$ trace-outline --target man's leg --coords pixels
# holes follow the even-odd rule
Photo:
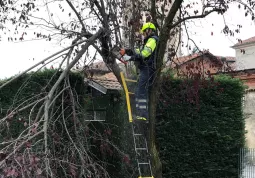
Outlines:
[[[135,90],[135,97],[136,111],[136,116],[139,116],[140,115],[139,111],[139,107],[138,98],[139,91],[138,84]],[[139,80],[138,81],[139,83]]]
[[[143,117],[147,119],[148,119],[148,91],[149,75],[149,71],[147,67],[140,70],[140,75],[137,88],[136,95],[136,102],[137,112],[137,116]]]
[[[150,80],[149,75],[150,73],[149,68],[142,68],[144,69],[140,70],[140,74],[137,88],[136,93],[136,106],[137,116],[141,116],[136,118],[135,123],[140,132],[143,136],[145,140],[144,140],[142,144],[145,144],[145,142],[147,143],[147,147],[149,148],[149,144],[148,146],[149,140],[149,131],[148,104],[148,86],[150,82],[148,81]]]

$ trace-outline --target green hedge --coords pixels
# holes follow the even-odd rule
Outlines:
[[[125,110],[121,100],[118,95],[113,94],[101,96],[92,99],[97,103],[100,100],[104,100],[109,101],[103,105],[107,108],[106,118],[107,118],[106,122],[92,122],[88,125],[88,121],[85,121],[84,114],[86,114],[86,110],[91,104],[92,100],[91,95],[87,93],[87,88],[84,84],[83,77],[77,73],[70,73],[69,78],[72,89],[75,95],[75,99],[79,102],[78,120],[79,124],[78,133],[80,137],[84,137],[90,143],[85,143],[90,145],[88,152],[90,153],[94,160],[100,162],[101,165],[108,170],[110,177],[116,177],[120,175],[120,171],[115,170],[126,170],[125,163],[123,166],[123,154],[118,151],[121,150],[122,145],[120,145],[121,141],[125,135],[123,135],[123,121],[128,119],[126,113],[122,114]],[[21,77],[0,90],[0,119],[7,115],[7,113],[27,99],[32,97],[39,98],[38,94],[42,93],[40,98],[46,95],[49,90],[60,75],[61,73],[54,70],[45,70],[36,73],[32,72]],[[62,97],[59,97],[56,104],[55,112],[56,111],[55,117],[50,119],[53,121],[56,120],[56,127],[50,129],[49,136],[50,147],[55,149],[57,156],[65,155],[72,146],[72,144],[69,140],[67,135],[63,129],[63,125],[61,119],[58,119],[58,112]],[[25,128],[25,122],[28,122],[28,116],[31,108],[28,109],[19,113],[12,118],[8,119],[8,129],[5,124],[0,125],[0,142],[17,137],[21,131]],[[74,125],[72,119],[68,116],[66,123],[71,136],[75,139],[75,135],[73,131]],[[67,94],[65,98],[64,108],[66,108],[65,115],[69,116],[71,112],[69,95]],[[56,169],[58,177],[64,177],[63,172],[56,165]],[[59,135],[60,144],[55,143],[55,135]],[[34,118],[40,105],[37,106],[34,113],[31,118]],[[63,82],[57,91],[61,91],[63,87]],[[40,152],[43,148],[36,147],[35,149]],[[89,127],[89,131],[87,133],[87,127]],[[70,158],[70,160],[75,160],[75,158]],[[65,170],[69,170],[68,165]],[[0,81],[0,84],[6,81]]]
[[[8,113],[18,106],[20,106],[19,109],[35,101],[44,97],[53,85],[53,84],[57,79],[61,73],[60,71],[56,72],[55,70],[50,70],[46,69],[46,70],[38,72],[34,72],[24,75],[18,79],[14,81],[0,90],[0,106],[1,110],[0,117],[1,118],[5,117]],[[11,138],[15,137],[19,134],[20,130],[25,128],[24,123],[28,123],[29,119],[28,117],[30,113],[31,107],[30,107],[25,110],[17,114],[12,118],[8,118],[9,128],[1,128],[0,139],[6,138]],[[84,88],[84,84],[82,76],[76,73],[72,73],[69,78],[72,88],[76,92],[80,102],[84,104],[84,100],[83,99],[85,91]],[[34,118],[36,115],[40,104],[38,104],[32,116]],[[56,92],[61,91],[63,86],[63,81],[62,83]],[[55,102],[60,102],[61,98]],[[8,80],[8,79],[4,81],[0,81],[2,83]],[[5,129],[9,129],[8,133]]]
[[[157,125],[156,128],[157,144],[160,151],[160,155],[163,166],[163,177],[167,178],[171,177],[176,178],[210,178],[237,177],[238,161],[238,154],[239,148],[244,146],[244,121],[242,111],[242,97],[244,93],[244,88],[242,84],[239,80],[226,77],[220,77],[215,80],[200,81],[182,80],[174,79],[163,76],[160,90],[160,101],[158,105]],[[131,135],[131,129],[128,121],[124,97],[120,100],[114,101],[113,95],[105,96],[103,100],[110,100],[107,110],[107,123],[90,123],[91,135],[95,129],[107,140],[109,139],[116,147],[107,145],[102,153],[100,145],[107,143],[100,139],[92,144],[91,148],[96,157],[106,163],[104,166],[108,171],[111,177],[123,177],[128,178],[135,177],[137,169],[134,159],[133,141]],[[0,91],[0,99],[1,117],[5,116],[9,109],[14,107],[21,103],[23,99],[34,96],[40,92],[47,92],[60,73],[54,75],[55,71],[51,70],[47,70],[42,72],[29,74],[22,77]],[[27,115],[29,111],[24,111],[7,122],[10,122],[10,133],[1,127],[0,139],[15,137],[18,133],[17,131],[24,128],[24,123],[27,118],[22,116]],[[80,104],[86,108],[91,99],[88,99],[82,77],[77,74],[70,74],[70,81],[73,88],[76,91]],[[68,145],[69,143],[67,138],[62,138],[63,143]],[[52,77],[52,82],[45,86]],[[70,123],[69,128],[72,128],[72,123]],[[123,156],[127,153],[127,159]]]
[[[238,177],[238,158],[239,148],[244,147],[245,136],[244,121],[242,110],[242,98],[244,94],[244,87],[239,80],[223,76],[214,79],[200,81],[196,80],[181,80],[168,78],[164,75],[161,86],[160,101],[158,106],[157,127],[156,125],[157,145],[159,146],[160,154],[163,166],[163,177],[168,178],[233,178]]]

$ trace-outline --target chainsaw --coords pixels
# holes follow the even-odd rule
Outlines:
[[[125,64],[125,66],[128,62],[123,60],[122,58],[125,54],[125,49],[123,49],[117,46],[114,46],[111,50],[111,54],[117,59],[121,62]]]

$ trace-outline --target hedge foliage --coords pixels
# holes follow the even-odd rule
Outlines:
[[[123,120],[127,120],[126,114],[123,114],[124,110],[120,100],[119,95],[115,96],[111,94],[107,95],[99,96],[92,98],[91,93],[88,93],[88,87],[84,85],[83,77],[77,73],[70,73],[69,78],[71,87],[75,96],[75,100],[79,102],[79,115],[77,115],[79,122],[78,134],[82,137],[84,136],[84,142],[89,145],[88,152],[91,153],[94,160],[99,162],[102,167],[106,168],[109,173],[110,177],[116,177],[120,175],[120,171],[115,170],[123,170],[127,168],[122,166],[124,153],[120,153],[123,147],[119,144],[125,135],[123,135]],[[0,90],[0,118],[4,117],[13,109],[21,104],[26,105],[37,99],[41,98],[47,94],[60,75],[61,71],[57,72],[54,70],[46,70],[27,74],[16,80]],[[52,128],[50,130],[55,132],[50,132],[51,137],[49,137],[50,149],[54,147],[57,156],[61,157],[61,155],[65,156],[68,150],[72,148],[72,144],[69,139],[63,128],[63,124],[58,117],[61,111],[57,106],[61,106],[62,97],[56,100],[56,108],[53,109],[55,113],[53,118],[51,118],[52,121],[56,120],[56,125]],[[21,131],[25,129],[26,125],[29,121],[28,116],[31,110],[31,107],[21,112],[20,112],[8,120],[8,127],[5,125],[0,125],[0,142],[15,138],[19,135]],[[88,109],[93,101],[97,106],[102,100],[107,101],[103,104],[107,111],[106,116],[106,122],[92,122],[88,125],[88,121],[85,121],[86,109]],[[75,138],[73,121],[70,117],[71,110],[69,97],[67,93],[64,101],[65,115],[67,116],[66,123],[71,136]],[[62,171],[56,165],[57,175],[59,177],[65,177]],[[38,146],[33,151],[40,153],[45,149]],[[57,93],[63,89],[63,81],[59,88],[56,92]],[[37,114],[40,105],[35,109],[33,117]],[[56,144],[55,135],[61,136],[57,138],[60,144]],[[35,97],[33,99],[24,103],[23,102],[31,97]],[[69,169],[67,165],[66,169],[67,173]],[[70,158],[70,160],[75,160],[75,158]],[[0,82],[1,83],[5,82],[6,80]],[[75,164],[78,164],[77,159]]]
[[[163,166],[163,177],[168,178],[233,178],[238,177],[238,158],[239,148],[244,147],[245,136],[244,121],[242,110],[242,100],[244,93],[244,87],[239,80],[223,76],[208,80],[186,80],[170,79],[164,76],[161,84],[160,99],[158,107],[157,126],[156,125],[157,145],[159,146],[160,154]]]
[[[161,79],[160,96],[160,101],[158,107],[156,138],[163,167],[163,178],[171,178],[233,178],[237,177],[238,163],[238,154],[239,148],[244,146],[245,135],[244,126],[244,120],[242,112],[242,99],[244,92],[244,88],[242,84],[239,80],[226,77],[219,77],[214,80],[184,80],[169,78],[165,76]],[[92,142],[91,148],[96,157],[104,162],[104,166],[108,171],[111,177],[123,177],[127,178],[136,177],[135,173],[137,170],[134,158],[133,142],[131,133],[131,129],[127,115],[124,96],[122,101],[119,97],[116,102],[113,94],[97,98],[100,100],[110,101],[106,105],[107,111],[105,123],[90,123],[92,134],[96,129],[106,140],[110,140],[113,145],[107,145],[108,142],[102,141]],[[39,92],[46,93],[60,74],[52,70],[46,70],[46,71],[25,75],[0,91],[0,98],[1,118],[5,116],[8,111],[21,103],[26,99],[32,96],[36,96]],[[28,119],[25,117],[30,111],[24,111],[8,121],[10,125],[8,133],[5,129],[1,128],[0,133],[0,139],[13,138],[18,134],[18,130],[24,129],[24,122]],[[71,85],[74,90],[81,105],[87,108],[88,103],[91,103],[91,96],[87,95],[83,79],[80,75],[71,73],[70,80]],[[68,146],[68,139],[63,138],[62,141]],[[71,122],[68,128],[72,128]]]
[[[11,83],[0,90],[0,107],[1,109],[0,118],[2,118],[12,111],[17,107],[20,109],[29,104],[35,101],[44,97],[48,93],[50,89],[61,73],[60,71],[56,72],[55,70],[51,70],[45,69],[47,70],[37,72],[33,72],[22,76],[17,80],[15,80]],[[32,107],[28,107],[27,109],[17,113],[13,118],[8,118],[9,128],[1,128],[0,139],[2,139],[6,137],[11,138],[15,138],[20,131],[25,128],[24,124],[30,122],[28,117]],[[81,104],[85,104],[83,99],[85,92],[83,79],[80,75],[76,73],[72,73],[69,77],[70,83],[77,95]],[[35,108],[34,114],[31,116],[35,117],[37,113],[40,103]],[[62,83],[56,92],[62,91],[63,83]],[[0,82],[2,83],[11,79],[9,79]],[[61,98],[55,102],[60,102]]]

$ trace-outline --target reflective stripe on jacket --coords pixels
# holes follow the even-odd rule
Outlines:
[[[146,43],[141,49],[137,49],[135,50],[136,54],[141,56],[142,59],[146,60],[146,57],[148,61],[148,57],[153,53],[155,49],[157,44],[157,40],[155,38],[151,37],[149,38],[148,39]]]
[[[154,69],[156,69],[156,58],[155,54],[157,50],[157,47],[159,39],[158,36],[154,35],[150,35],[152,36],[148,36],[145,40],[144,38],[144,44],[141,48],[136,50],[136,61],[140,61],[140,65],[138,65],[139,70],[140,69],[144,67],[144,66],[148,66]]]

